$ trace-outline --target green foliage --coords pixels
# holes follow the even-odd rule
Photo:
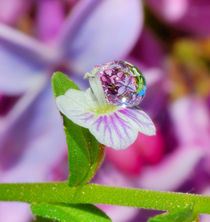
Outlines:
[[[64,128],[68,147],[69,165],[70,172],[69,181],[69,186],[76,186],[84,184],[88,182],[95,174],[102,161],[104,153],[104,148],[86,128],[83,128],[73,123],[73,122],[63,115],[62,114],[63,118]],[[79,90],[79,87],[65,75],[59,72],[55,72],[52,78],[52,86],[54,93],[55,97],[62,95],[69,89],[75,89]]]
[[[156,216],[155,217],[148,220],[148,222],[198,222],[198,216],[194,214],[192,205],[191,206],[184,209],[179,209],[169,212]]]
[[[55,219],[56,221],[65,222],[71,222],[69,221],[76,222],[105,222],[109,222],[111,221],[106,214],[93,205],[86,204],[82,205],[83,204],[73,205],[67,205],[61,204],[57,205],[51,204],[42,203],[40,204],[33,204],[31,205],[31,209],[33,214],[48,218]]]

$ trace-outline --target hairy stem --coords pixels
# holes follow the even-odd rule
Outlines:
[[[37,183],[29,184],[31,183],[19,184],[0,184],[0,201],[18,201],[31,203],[35,202],[38,203],[42,202],[61,203],[81,203],[104,204],[126,206],[150,209],[165,210],[172,210],[178,208],[183,208],[189,205],[194,204],[194,208],[195,212],[200,213],[205,213],[210,214],[210,197],[206,196],[196,195],[192,194],[169,192],[163,192],[130,188],[126,188],[105,186],[93,184],[89,184],[81,186],[75,187],[69,187],[67,182],[62,182],[60,183]]]

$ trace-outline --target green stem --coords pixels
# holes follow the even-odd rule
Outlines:
[[[142,208],[162,210],[172,210],[176,208],[183,208],[193,203],[195,212],[200,213],[205,213],[210,214],[210,197],[198,195],[190,194],[144,190],[131,188],[126,188],[105,186],[93,184],[88,184],[83,186],[75,187],[69,187],[67,182],[60,183],[38,183],[32,184],[28,183],[24,184],[0,184],[0,201],[18,201],[31,203],[36,202],[66,203],[81,203],[104,204],[126,206]]]

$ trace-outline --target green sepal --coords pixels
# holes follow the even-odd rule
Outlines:
[[[90,181],[90,180],[95,174],[101,163],[103,159],[104,153],[104,146],[99,143],[95,138],[89,131],[88,129],[79,126],[75,124],[65,116],[61,114],[63,118],[64,130],[66,135],[66,139],[68,148],[69,170],[70,170],[69,181],[69,186],[76,186],[85,184]],[[52,86],[54,93],[55,97],[65,94],[66,90],[73,89],[80,90],[78,86],[65,75],[60,72],[56,72],[52,77]]]
[[[105,213],[98,208],[93,205],[89,204],[78,204],[74,205],[56,204],[41,203],[39,204],[32,204],[31,207],[32,213],[39,216],[45,217],[49,219],[53,219],[60,222],[71,222],[69,221],[76,222],[105,222],[110,222],[111,220]]]

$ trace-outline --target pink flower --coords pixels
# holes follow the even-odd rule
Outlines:
[[[164,148],[163,139],[159,133],[154,136],[150,137],[139,133],[139,134],[135,142],[125,150],[116,151],[112,149],[108,148],[106,152],[108,160],[110,160],[122,173],[126,173],[128,175],[140,175],[140,173],[143,169],[145,165],[150,164],[157,164],[161,159],[163,155]]]
[[[31,5],[32,0],[1,0],[0,3],[0,22],[5,23],[11,25],[13,25],[17,23],[22,16],[24,16],[25,13],[29,7],[30,3]]]
[[[210,12],[210,2],[205,0],[158,0],[160,1],[152,0],[145,0],[145,1],[158,16],[162,19],[176,27],[178,29],[192,34],[204,36],[209,36],[210,34],[210,28],[209,24],[210,16],[209,10]]]
[[[52,42],[57,36],[57,35],[60,31],[64,21],[65,17],[65,10],[64,5],[62,1],[56,0],[42,0],[37,2],[36,26],[36,32],[37,36],[41,41],[46,42]]]

